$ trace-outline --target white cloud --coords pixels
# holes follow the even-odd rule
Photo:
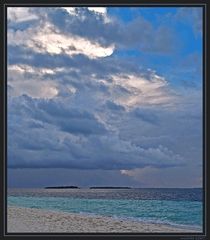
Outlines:
[[[44,74],[48,74],[53,75],[57,70],[58,72],[62,70],[61,68],[55,68],[54,70],[47,68],[38,68],[23,64],[19,64],[21,65],[9,65],[8,68],[8,82],[12,90],[10,93],[9,97],[18,96],[23,95],[21,94],[26,94],[32,97],[39,98],[52,98],[56,96],[58,94],[57,85],[54,81],[50,80],[43,79],[44,75]]]
[[[92,11],[96,14],[103,16],[104,22],[106,23],[110,23],[112,21],[110,16],[108,16],[107,12],[107,8],[105,7],[88,7],[88,10],[91,11]]]
[[[60,7],[65,10],[71,15],[77,16],[78,14],[76,12],[76,8],[74,7]]]
[[[83,54],[93,59],[97,58],[111,56],[115,48],[113,44],[107,47],[104,47],[98,43],[89,40],[75,35],[69,34],[70,35],[65,35],[59,31],[56,27],[49,23],[45,23],[44,25],[35,28],[31,28],[24,31],[20,31],[8,30],[8,41],[9,45],[17,46],[21,45],[32,49],[37,52],[53,54],[60,54],[64,53],[71,56],[79,54]]]
[[[38,18],[34,13],[30,12],[30,8],[24,7],[8,7],[7,10],[7,17],[9,21],[17,22],[21,22],[33,20],[39,19]]]
[[[44,82],[39,80],[35,81],[25,80],[27,81],[21,82],[16,82],[13,84],[12,85],[13,89],[12,94],[14,96],[19,96],[23,94],[27,94],[27,95],[32,97],[37,98],[49,99],[55,97],[58,93],[57,87],[53,86],[52,82]]]
[[[88,7],[88,10],[92,11],[96,13],[102,14],[106,14],[107,12],[107,11],[106,7]]]
[[[24,64],[18,64],[16,65],[9,65],[7,69],[11,74],[22,73],[30,73],[39,75],[48,74],[54,74],[58,72],[62,72],[65,71],[65,68],[57,67],[59,68],[40,68]]]
[[[105,23],[111,22],[111,18],[108,16],[107,12],[107,8],[105,7],[87,7],[87,9],[97,15],[98,15],[102,16]],[[83,20],[85,20],[86,17],[80,13],[80,14],[77,12],[77,8],[75,7],[60,7],[65,10],[72,16],[77,17]]]
[[[172,92],[168,86],[168,82],[162,77],[158,76],[157,74],[153,74],[147,78],[139,75],[129,74],[125,75],[120,74],[114,75],[113,74],[112,78],[115,84],[123,87],[129,91],[131,95],[121,96],[117,98],[116,99],[117,102],[125,107],[132,108],[134,108],[138,106],[153,105],[163,105],[167,106],[173,105],[176,99],[175,93]]]

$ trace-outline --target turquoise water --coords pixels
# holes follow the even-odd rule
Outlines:
[[[155,200],[134,200],[122,199],[124,200],[116,199],[86,199],[80,198],[58,197],[50,197],[8,196],[8,205],[41,209],[55,210],[59,211],[75,213],[90,214],[105,216],[110,216],[115,218],[119,218],[142,221],[158,223],[164,223],[173,225],[186,226],[201,229],[202,225],[202,201],[189,201]]]

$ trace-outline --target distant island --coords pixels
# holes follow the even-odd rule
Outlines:
[[[131,189],[131,187],[113,187],[109,186],[111,187],[103,186],[105,187],[91,187],[88,189]]]
[[[107,186],[103,186],[99,187],[93,186],[88,188],[91,189],[132,189],[132,187],[123,187]],[[45,187],[45,189],[80,189],[80,187],[76,186],[47,186],[49,187]]]
[[[79,189],[79,187],[75,186],[54,186],[50,187],[45,187],[45,189]]]

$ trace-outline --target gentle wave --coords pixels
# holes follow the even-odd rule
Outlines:
[[[122,217],[114,215],[106,216],[106,217],[110,217],[117,220],[128,221],[140,222],[145,223],[158,224],[162,224],[178,228],[181,229],[179,228],[187,229],[185,228],[192,230],[202,230],[202,227],[198,225],[193,225],[181,224],[177,224],[173,222],[167,221],[163,221],[155,219],[147,219],[131,217]],[[98,216],[102,216],[94,213],[80,212],[78,213],[84,216],[93,216],[97,217]],[[62,212],[64,212],[63,210]]]
[[[147,222],[165,224],[181,227],[190,226],[193,228],[197,228],[201,229],[202,223],[202,204],[199,202],[182,201],[154,200],[121,200],[87,199],[82,199],[54,197],[16,197],[8,196],[8,203],[9,205],[52,210],[56,210],[64,212],[77,213],[91,215],[108,216],[119,219]]]

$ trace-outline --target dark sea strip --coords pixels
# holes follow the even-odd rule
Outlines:
[[[8,195],[11,196],[44,197],[64,197],[73,198],[96,199],[125,199],[130,200],[128,199],[137,200],[159,200],[192,201],[198,201],[202,202],[202,188],[188,189],[173,189],[175,188],[167,189],[144,189],[8,189]]]

